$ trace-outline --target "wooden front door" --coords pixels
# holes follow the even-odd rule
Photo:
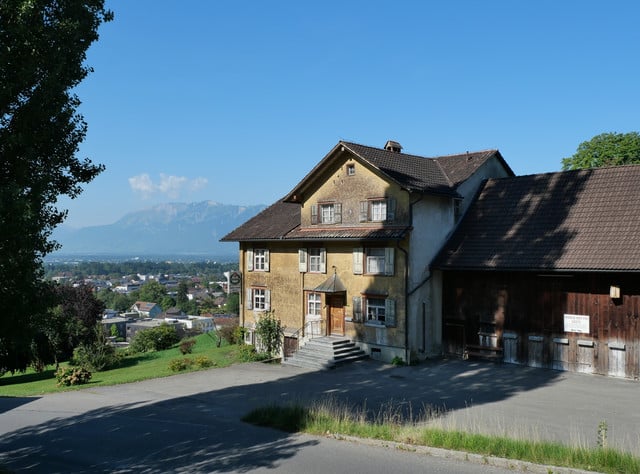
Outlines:
[[[330,335],[344,335],[344,295],[332,295],[328,297],[330,329]]]

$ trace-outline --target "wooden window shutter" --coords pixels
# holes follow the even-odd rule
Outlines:
[[[321,247],[320,252],[320,272],[322,273],[326,273],[326,249]]]
[[[317,204],[313,204],[312,206],[311,204],[311,224],[318,224],[318,206]]]
[[[354,248],[353,251],[353,273],[356,274],[363,274],[363,248]]]
[[[246,290],[245,301],[245,305],[246,309],[251,310],[253,309],[253,293],[251,288],[247,288]]]
[[[388,222],[392,222],[395,220],[396,204],[396,199],[394,198],[388,198],[387,201],[387,214],[386,219]]]
[[[268,249],[265,249],[264,254],[264,271],[269,271],[269,262],[270,258],[269,253],[270,253]]]
[[[395,300],[391,299],[385,299],[385,326],[390,327],[395,327],[396,325],[395,302]]]
[[[390,247],[386,248],[385,249],[385,275],[392,276],[394,273],[394,248]]]
[[[341,223],[342,221],[342,207],[341,203],[335,203],[334,206],[334,223]]]
[[[251,249],[253,248],[247,249],[246,253],[247,265],[247,271],[253,271],[254,267],[254,260],[253,249]]]
[[[271,299],[271,294],[270,290],[266,289],[264,293],[265,293],[265,309],[266,311],[270,311],[271,309],[270,303]]]
[[[368,213],[369,205],[368,201],[360,201],[360,203],[359,222],[366,222],[368,219]]]
[[[307,267],[307,251],[305,248],[301,248],[300,250],[299,248],[299,272],[304,273],[308,272]]]
[[[352,299],[352,318],[354,322],[362,322],[363,318],[362,303],[362,297],[358,296],[354,296]]]

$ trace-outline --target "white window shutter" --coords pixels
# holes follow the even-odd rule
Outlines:
[[[299,272],[304,273],[308,272],[307,267],[307,249],[303,248],[302,248],[298,250],[299,254]]]
[[[357,322],[361,322],[363,317],[362,312],[362,297],[358,296],[354,296],[352,299],[352,317],[353,321]]]
[[[317,204],[313,204],[312,206],[311,204],[311,224],[318,224],[318,206]]]
[[[246,309],[251,310],[253,309],[253,300],[252,296],[253,296],[251,287],[246,289],[245,301],[245,305]]]
[[[395,300],[391,299],[385,299],[385,325],[389,327],[395,327],[396,325],[395,302]]]
[[[361,201],[360,203],[359,222],[366,222],[368,219],[368,209],[369,205],[368,201]]]
[[[353,251],[353,273],[356,274],[363,274],[363,248],[354,248]]]
[[[326,273],[326,249],[321,247],[320,252],[320,272],[322,273]]]
[[[254,267],[254,258],[253,249],[251,248],[246,250],[246,257],[247,263],[246,261],[247,267],[247,271],[253,271]]]
[[[387,201],[387,214],[386,219],[388,222],[392,222],[395,220],[396,202],[395,198],[388,198]]]
[[[342,221],[342,207],[341,203],[335,203],[334,206],[334,223],[341,223]]]
[[[266,289],[265,292],[265,309],[266,311],[270,311],[271,310],[270,303],[270,298],[271,294],[270,290]]]
[[[270,265],[269,263],[270,259],[269,251],[267,248],[264,252],[264,271],[269,271],[269,267]]]
[[[385,275],[393,275],[394,273],[394,251],[395,249],[391,247],[387,247],[389,248],[385,248]]]

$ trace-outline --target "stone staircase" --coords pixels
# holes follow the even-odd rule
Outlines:
[[[295,353],[293,355],[282,361],[282,364],[315,369],[329,369],[334,368],[340,365],[360,360],[367,359],[369,356],[354,343],[345,338],[332,336],[320,337],[311,339]]]

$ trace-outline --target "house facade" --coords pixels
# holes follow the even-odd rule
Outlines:
[[[287,339],[298,339],[308,334],[345,336],[355,341],[374,358],[389,361],[396,357],[405,361],[439,355],[442,351],[442,279],[429,271],[429,264],[445,242],[484,180],[491,177],[514,176],[497,149],[432,158],[402,153],[399,143],[389,141],[382,149],[341,141],[283,198],[221,239],[239,242],[239,258],[242,275],[242,291],[240,297],[240,324],[251,331],[264,312],[271,312],[283,323]]]
[[[476,354],[496,354],[506,362],[531,366],[638,379],[640,375],[640,194],[640,166],[615,167],[497,179],[486,182],[456,231],[433,263],[433,272],[443,274],[443,340],[445,352],[461,355]]]

